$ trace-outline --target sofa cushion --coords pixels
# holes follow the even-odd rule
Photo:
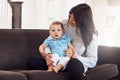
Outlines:
[[[118,74],[118,69],[116,64],[104,64],[102,65],[97,66],[94,68],[90,69],[85,73],[87,74],[86,78],[89,80],[107,80],[117,76]],[[14,71],[22,73],[26,75],[28,79],[29,80],[36,80],[40,79],[45,80],[69,80],[69,73],[64,72],[60,72],[56,74],[55,73],[42,70],[12,70]]]
[[[0,70],[0,80],[27,80],[27,78],[24,74],[16,72],[8,71],[6,71]]]
[[[57,74],[52,72],[41,70],[19,70],[18,72],[25,74],[27,76],[28,80],[69,80],[69,73],[65,72],[61,72],[57,73]],[[16,71],[17,71],[17,70],[16,69]]]
[[[102,65],[96,66],[96,67],[87,71],[86,73],[88,76],[86,77],[89,77],[89,80],[107,80],[118,75],[118,68],[116,64],[104,64]]]

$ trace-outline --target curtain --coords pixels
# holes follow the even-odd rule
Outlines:
[[[11,18],[12,13],[11,12],[11,8],[7,1],[8,0],[0,0],[0,29],[7,29],[5,28],[9,29],[10,28],[11,29],[12,28],[11,24],[12,16]]]

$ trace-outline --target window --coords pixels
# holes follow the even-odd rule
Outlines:
[[[12,13],[11,12],[11,8],[7,1],[8,0],[0,0],[0,28],[4,28],[2,29],[6,28],[9,29],[7,28],[11,29],[11,17]]]
[[[120,15],[120,0],[21,0],[25,3],[22,4],[22,29],[48,29],[49,27],[49,23],[54,20],[60,20],[68,18],[68,13],[71,7],[80,3],[88,3],[91,7],[93,11],[93,15],[96,28],[98,30],[99,34],[99,45],[115,46],[119,46],[120,48],[120,40],[119,36],[120,34]],[[7,1],[8,0],[0,0],[0,28],[6,28],[11,29],[11,20],[12,16],[11,12],[11,8]]]
[[[96,27],[99,32],[99,44],[102,45],[112,46],[116,46],[120,47],[120,37],[119,39],[120,31],[120,21],[119,23],[120,19],[120,14],[119,16],[120,12],[120,1],[118,0],[105,0],[103,1],[94,1],[94,4],[93,8],[95,21]]]

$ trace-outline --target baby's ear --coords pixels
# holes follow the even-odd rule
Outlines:
[[[49,33],[50,35],[50,31],[49,29]]]

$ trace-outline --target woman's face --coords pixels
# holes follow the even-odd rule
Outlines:
[[[76,24],[73,14],[70,14],[70,17],[69,22],[71,25],[72,26],[76,26]]]

